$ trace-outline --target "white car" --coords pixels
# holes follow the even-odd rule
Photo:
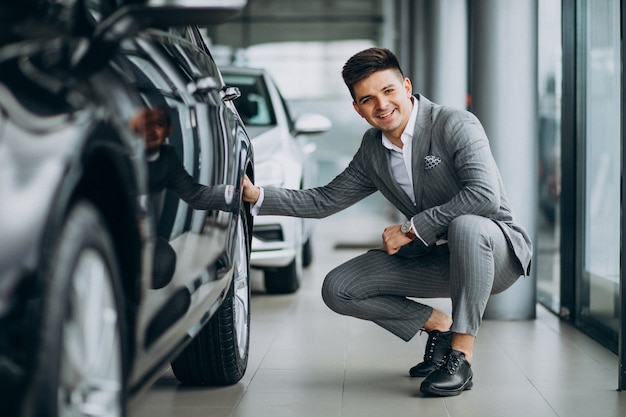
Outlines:
[[[287,105],[269,74],[265,70],[230,66],[220,68],[226,85],[240,88],[241,96],[234,103],[245,125],[252,142],[255,160],[255,184],[259,186],[274,186],[295,189],[311,188],[317,185],[317,162],[314,157],[315,144],[308,140],[308,135],[324,132],[332,126],[330,120],[323,115],[307,113],[292,119]],[[268,293],[293,293],[299,288],[303,269],[312,262],[312,220],[281,216],[257,216],[254,221],[250,266],[264,271],[265,288]]]

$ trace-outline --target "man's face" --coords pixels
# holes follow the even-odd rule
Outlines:
[[[147,149],[153,149],[162,145],[167,137],[170,133],[170,127],[167,123],[166,118],[159,112],[152,112],[147,115],[145,129],[146,127],[145,135],[144,137]]]
[[[397,71],[389,69],[376,72],[354,85],[353,89],[355,99],[353,105],[358,114],[365,119],[372,126],[379,129],[392,139],[399,139],[404,129],[412,111],[412,87],[409,79],[401,77]]]
[[[171,132],[171,127],[168,123],[165,115],[161,111],[153,109],[145,109],[135,116],[131,122],[132,128],[136,133],[144,139],[145,145],[147,151],[155,150],[161,145],[162,145]]]

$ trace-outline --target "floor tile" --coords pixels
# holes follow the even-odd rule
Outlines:
[[[376,224],[384,222],[379,218],[361,217],[357,219],[339,217],[334,220],[326,219],[317,223],[313,265],[306,269],[302,286],[296,294],[279,296],[264,294],[261,274],[253,272],[255,290],[252,299],[251,348],[248,370],[240,383],[227,387],[183,387],[169,371],[130,406],[129,417],[447,417],[614,417],[626,415],[626,394],[617,391],[617,356],[540,306],[535,320],[504,321],[485,320],[476,341],[473,363],[474,387],[456,397],[444,398],[425,397],[418,389],[423,378],[409,378],[408,369],[422,359],[427,334],[419,334],[407,343],[395,337],[372,323],[335,314],[324,305],[320,293],[323,277],[335,266],[360,253],[363,249],[338,249],[363,241],[374,242],[381,237],[368,231],[360,237],[358,224]],[[449,312],[449,300],[435,299],[422,301]]]

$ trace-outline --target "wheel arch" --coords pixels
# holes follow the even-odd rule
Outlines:
[[[125,149],[120,145],[109,141],[103,143],[97,140],[86,150],[82,165],[83,172],[72,197],[73,202],[84,198],[96,206],[103,218],[112,237],[121,277],[121,285],[123,296],[124,310],[126,314],[125,327],[127,345],[126,347],[125,372],[129,372],[129,367],[135,342],[135,306],[139,303],[142,274],[142,250],[144,237],[140,232],[141,215],[147,216],[147,212],[138,206],[142,185],[137,183],[137,176],[129,158],[124,156]]]
[[[137,217],[144,211],[139,205],[140,189],[130,161],[119,155],[120,149],[107,149],[116,147],[110,146],[97,146],[95,150],[87,152],[83,164],[83,172],[81,178],[76,187],[74,200],[82,198],[89,200],[97,207],[106,222],[114,241],[116,254],[118,258],[123,279],[123,288],[128,301],[136,303],[138,299],[137,282],[141,273],[141,257],[142,237],[139,231],[139,224],[142,219]]]
[[[112,128],[102,127],[94,131],[92,138],[86,142],[80,161],[76,161],[70,169],[56,199],[49,223],[55,225],[48,229],[44,250],[58,235],[62,219],[66,217],[76,202],[86,200],[93,204],[101,215],[112,238],[121,279],[119,284],[122,292],[122,309],[125,315],[123,322],[124,342],[124,371],[126,377],[130,371],[134,349],[136,332],[135,307],[139,301],[142,269],[142,239],[139,226],[140,218],[135,214],[142,212],[138,205],[138,197],[141,192],[141,184],[138,184],[136,167],[132,163],[129,153],[129,148],[124,146],[117,133]]]

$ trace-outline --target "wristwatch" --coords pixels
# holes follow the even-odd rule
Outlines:
[[[406,222],[402,224],[401,228],[401,232],[409,237],[409,238],[414,239],[416,238],[416,235],[411,231],[412,225],[411,220],[407,220]]]

